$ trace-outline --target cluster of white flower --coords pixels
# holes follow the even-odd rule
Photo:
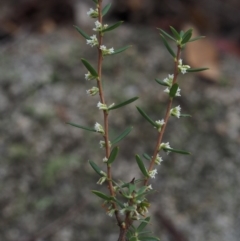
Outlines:
[[[187,69],[188,69],[192,68],[188,65],[183,65],[182,63],[182,59],[179,59],[178,63],[178,67],[182,74],[183,74],[187,73]]]
[[[158,156],[160,155],[158,153],[157,156],[155,160],[155,163],[158,165],[160,165],[163,160],[162,157]]]
[[[160,132],[162,128],[162,127],[165,123],[166,122],[162,119],[163,120],[158,120],[154,122],[156,123],[158,127],[158,131]]]
[[[96,121],[94,128],[97,132],[104,134],[104,130],[102,126],[98,123]]]
[[[105,45],[101,45],[100,48],[102,50],[102,54],[105,55],[109,55],[114,53],[114,48],[107,49]]]
[[[113,103],[109,106],[107,106],[107,105],[100,102],[98,102],[97,107],[101,110],[107,110],[115,105],[115,103]]]
[[[102,140],[98,143],[100,144],[100,148],[102,148],[106,147],[106,145],[105,141]],[[109,140],[108,143],[109,147],[111,147],[111,142]]]
[[[181,112],[180,114],[181,109],[180,105],[176,107],[175,107],[170,110],[170,114],[173,116],[177,116],[175,117],[180,118]]]
[[[91,8],[90,9],[87,13],[87,15],[93,18],[97,18],[98,16],[98,9],[95,9],[95,10]]]
[[[150,171],[148,172],[150,173],[148,173],[151,178],[155,178],[156,174],[158,173],[157,170],[158,169],[154,169]]]
[[[171,76],[169,73],[168,78],[166,78],[162,81],[165,83],[170,87],[172,86],[172,84],[174,76],[173,73]]]
[[[108,27],[108,24],[106,24],[102,25],[98,20],[95,22],[95,28],[92,29],[95,31],[100,32],[104,30]]]
[[[96,76],[91,75],[91,74],[89,71],[86,75],[85,73],[85,79],[88,80],[93,80],[97,78]]]
[[[106,157],[105,158],[104,156],[103,161],[105,164],[108,160],[108,158]]]
[[[95,87],[90,88],[92,89],[86,90],[87,94],[92,96],[96,95],[99,91],[100,90],[96,87]]]
[[[159,147],[159,151],[160,149],[171,148],[169,142],[165,143],[161,143]]]
[[[99,45],[98,44],[98,40],[96,36],[97,35],[93,35],[89,37],[91,38],[89,39],[88,40],[87,38],[86,43],[90,45],[91,47]]]

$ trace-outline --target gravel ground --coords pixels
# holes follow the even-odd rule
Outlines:
[[[72,30],[62,28],[47,34],[36,34],[19,33],[13,41],[0,45],[1,80],[0,91],[0,191],[0,240],[7,241],[94,241],[100,240],[113,241],[117,239],[117,230],[114,219],[110,219],[100,207],[100,201],[90,193],[89,189],[98,189],[96,176],[86,162],[90,159],[100,163],[103,155],[98,146],[100,137],[64,124],[69,121],[92,127],[96,121],[102,123],[101,113],[96,109],[97,97],[88,97],[85,93],[92,85],[84,79],[85,70],[79,58],[84,57],[96,64],[95,50],[86,46],[82,38]],[[193,117],[170,121],[164,140],[170,142],[171,146],[181,149],[187,149],[193,153],[191,156],[165,155],[157,178],[152,185],[159,191],[150,198],[154,201],[151,208],[155,221],[152,227],[163,241],[174,240],[166,226],[158,214],[160,213],[169,218],[174,226],[189,240],[194,241],[240,240],[240,195],[239,191],[240,177],[238,173],[240,162],[239,146],[240,142],[240,93],[239,69],[240,59],[226,54],[221,56],[222,79],[216,84],[209,83],[192,74],[180,76],[180,84],[182,91],[182,98],[175,101],[182,107],[184,113],[191,113]],[[134,126],[133,130],[126,140],[120,144],[120,154],[114,172],[114,177],[129,180],[140,175],[136,168],[134,157],[135,153],[152,152],[156,137],[154,130],[142,118],[136,111],[135,104],[146,110],[153,119],[160,119],[164,112],[167,100],[162,87],[155,83],[154,78],[165,78],[172,70],[171,59],[162,44],[156,31],[138,26],[133,27],[125,25],[112,34],[106,35],[106,43],[117,48],[132,43],[132,48],[117,57],[110,56],[104,60],[104,85],[107,101],[117,103],[125,99],[135,96],[141,97],[136,103],[125,107],[110,116],[112,137],[128,126]],[[104,185],[101,190],[106,191]]]

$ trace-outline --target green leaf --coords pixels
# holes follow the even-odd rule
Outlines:
[[[141,195],[142,197],[142,194],[146,195],[147,194],[146,191],[148,188],[147,186],[144,186],[140,188],[137,192],[135,196],[137,198]]]
[[[146,217],[148,218],[145,218],[143,222],[137,227],[137,232],[139,233],[140,232],[146,227],[150,220],[150,217]]]
[[[160,34],[163,40],[165,46],[171,55],[175,58],[176,58],[176,56],[174,52],[168,43],[164,36]]]
[[[180,33],[180,37],[183,38],[184,33],[185,32],[181,30]]]
[[[131,47],[133,46],[130,45],[128,46],[127,46],[114,50],[114,53],[110,54],[112,55],[120,53],[126,50]]]
[[[79,128],[89,131],[94,132],[96,132],[96,130],[92,128],[85,127],[74,123],[68,122],[66,124]]]
[[[172,86],[170,90],[169,95],[171,98],[175,97],[176,94],[178,89],[178,84],[176,83],[173,85]]]
[[[111,164],[111,162],[112,164],[115,159],[118,153],[119,149],[120,148],[116,146],[116,147],[113,148],[111,152],[107,162],[109,166]]]
[[[169,85],[163,81],[159,80],[160,79],[155,79],[155,81],[159,84],[163,86],[165,86],[169,87]]]
[[[209,68],[204,67],[202,68],[190,68],[185,71],[189,72],[198,72],[208,70]]]
[[[133,128],[134,127],[128,127],[128,128],[124,130],[121,134],[112,141],[111,140],[112,145],[113,145],[119,142],[120,141],[130,133]]]
[[[77,26],[73,25],[74,28],[86,39],[90,39],[90,36],[86,34],[86,33]]]
[[[197,40],[205,38],[205,36],[201,36],[193,38],[188,41],[189,42],[197,41]]]
[[[139,155],[134,156],[136,157],[137,165],[138,163],[139,168],[144,176],[147,177],[149,177],[148,171],[146,169],[140,157],[139,156]]]
[[[163,30],[159,28],[157,29],[161,32],[160,36],[162,34],[164,36],[169,38],[174,41],[176,41],[174,38]]]
[[[102,16],[106,15],[109,10],[111,6],[111,3],[107,4],[103,9],[102,12]]]
[[[156,237],[150,236],[146,237],[139,237],[139,240],[142,241],[159,241],[160,239]]]
[[[133,191],[135,191],[136,187],[134,184],[130,183],[129,184],[129,194],[132,194]]]
[[[89,163],[91,166],[95,171],[95,172],[101,176],[102,176],[104,175],[100,172],[103,171],[97,166],[98,165],[93,162],[94,161],[89,161]]]
[[[176,30],[176,29],[171,26],[170,27],[171,31],[176,39],[178,40],[182,39],[181,38],[179,34]]]
[[[189,114],[180,114],[180,117],[193,117]]]
[[[150,161],[153,159],[146,153],[144,153],[143,156],[144,158]]]
[[[94,2],[97,4],[98,4],[98,0],[91,0]]]
[[[193,29],[190,29],[186,31],[182,38],[181,44],[183,44],[187,43],[190,39],[191,38]]]
[[[88,61],[82,58],[81,60],[84,65],[90,73],[92,76],[98,77],[98,73],[96,71],[91,65]]]
[[[140,114],[152,125],[157,128],[158,128],[158,124],[157,126],[156,122],[153,121],[140,107],[136,107]]]
[[[165,148],[162,150],[166,151],[173,152],[181,154],[190,155],[191,153],[187,151],[174,149],[172,148]]]
[[[103,193],[96,190],[92,190],[92,194],[93,193],[99,197],[103,199],[108,201],[112,199],[111,197],[106,195]]]
[[[118,22],[110,26],[103,30],[101,31],[104,32],[110,31],[120,26],[123,22],[124,21],[119,21],[121,22]]]
[[[116,109],[131,103],[138,99],[140,97],[134,97],[130,99],[119,104],[113,106],[107,109],[110,110]]]

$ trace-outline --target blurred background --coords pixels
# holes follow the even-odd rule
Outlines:
[[[105,21],[109,23],[124,20],[124,24],[116,30],[105,35],[106,46],[117,48],[131,44],[132,48],[117,56],[109,56],[104,59],[104,87],[108,103],[117,102],[136,96],[140,97],[136,103],[129,105],[110,115],[110,133],[113,138],[128,126],[134,126],[133,132],[120,144],[120,154],[114,170],[114,178],[129,181],[140,176],[134,158],[135,154],[152,153],[156,138],[155,130],[138,114],[135,105],[140,106],[155,120],[162,119],[168,99],[162,88],[153,80],[157,78],[162,79],[173,72],[173,65],[171,57],[162,44],[157,27],[169,32],[169,25],[179,30],[193,27],[195,35],[208,36],[203,40],[189,44],[182,55],[184,62],[192,67],[207,67],[211,69],[200,74],[188,74],[179,76],[182,98],[174,100],[176,105],[180,104],[183,112],[191,114],[192,118],[171,119],[164,137],[165,142],[169,141],[171,146],[178,149],[188,149],[192,156],[163,155],[164,160],[153,183],[157,193],[149,197],[153,202],[151,209],[153,221],[150,227],[162,241],[240,241],[240,150],[240,4],[239,0],[204,0],[200,1],[188,0],[155,1],[127,0],[117,1],[103,0],[104,5],[111,2],[113,6]],[[91,127],[97,122],[102,123],[102,116],[95,106],[99,97],[87,97],[85,91],[93,86],[84,79],[85,70],[80,60],[83,56],[96,66],[96,49],[87,46],[84,39],[71,26],[76,24],[91,36],[94,23],[86,14],[90,7],[95,8],[91,0],[49,0],[44,2],[39,0],[1,0],[0,5],[0,208],[0,241],[95,241],[100,240],[113,241],[117,240],[118,230],[114,220],[106,215],[99,199],[91,194],[90,189],[99,189],[106,192],[106,186],[96,186],[98,178],[88,165],[88,160],[92,160],[100,164],[105,154],[99,148],[100,136],[66,125],[68,121]]]

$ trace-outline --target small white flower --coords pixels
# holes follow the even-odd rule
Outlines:
[[[156,168],[155,170],[154,168],[154,170],[149,171],[149,175],[151,178],[155,178],[156,174],[158,173]]]
[[[97,20],[95,23],[95,28],[92,29],[95,31],[101,31],[102,29],[102,24]]]
[[[94,10],[91,8],[90,9],[87,13],[87,15],[93,18],[97,18],[98,16],[98,9]]]
[[[104,56],[106,55],[113,54],[114,53],[114,49],[113,48],[107,49],[105,45],[101,45],[100,48],[101,49]]]
[[[169,87],[173,85],[172,84],[174,76],[173,73],[171,76],[169,73],[168,77],[163,80],[163,82],[167,84]]]
[[[115,105],[115,103],[110,104],[112,105],[107,106],[107,105],[100,102],[98,102],[97,107],[101,110],[107,110]]]
[[[104,176],[102,177],[98,180],[97,184],[101,185],[108,179],[106,178],[108,177]]]
[[[165,143],[161,143],[159,147],[159,151],[160,149],[171,148],[169,142]]]
[[[151,184],[147,186],[147,190],[152,190],[153,189]]]
[[[160,126],[163,126],[165,123],[163,119],[161,120],[155,121],[156,124]]]
[[[104,104],[100,102],[98,102],[97,107],[101,110],[107,110],[108,109],[106,104]]]
[[[178,63],[178,67],[182,74],[183,74],[187,73],[187,69],[192,68],[188,65],[183,65],[182,63],[182,59],[179,59]]]
[[[181,109],[180,105],[176,107],[171,109],[170,112],[170,114],[173,116],[177,116],[175,117],[180,118],[180,113]]]
[[[94,128],[97,132],[104,134],[104,130],[102,126],[98,123],[96,121]]]
[[[103,27],[102,24],[97,20],[95,23],[95,28],[93,28],[94,31],[98,31],[99,32],[107,28],[108,26],[106,23]]]
[[[165,123],[166,122],[162,119],[163,120],[158,120],[154,122],[158,125],[158,131],[160,132],[162,127]]]
[[[158,153],[157,156],[155,160],[155,163],[158,165],[160,165],[163,160],[162,157],[158,156],[160,155]]]
[[[94,36],[90,36],[90,39],[87,39],[86,42],[88,44],[92,47],[98,45],[98,40],[96,36],[97,35],[92,35]]]
[[[106,147],[106,145],[105,141],[102,140],[98,143],[100,144],[100,148],[102,148]],[[109,140],[108,143],[109,147],[111,147],[111,142]]]
[[[103,159],[104,164],[105,163],[109,160],[105,157]]]
[[[100,90],[96,87],[92,87],[91,89],[87,90],[86,91],[87,94],[92,96],[96,95],[99,91]]]
[[[91,80],[96,79],[96,76],[91,75],[91,74],[89,71],[86,75],[85,73],[85,79],[87,80]]]
[[[112,217],[115,212],[115,209],[110,209],[107,211],[107,215],[111,217]]]

